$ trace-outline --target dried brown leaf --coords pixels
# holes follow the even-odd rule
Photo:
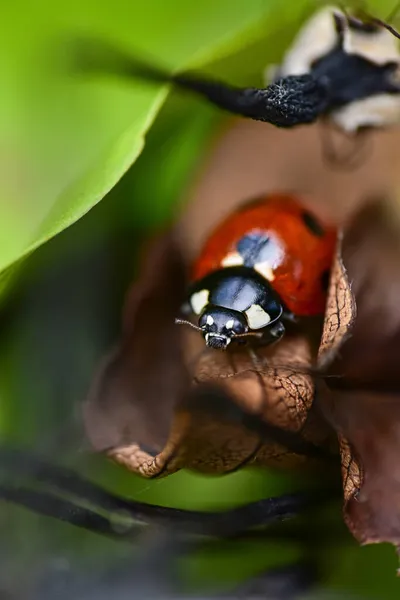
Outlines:
[[[323,409],[340,436],[341,444],[342,467],[345,503],[344,512],[346,523],[356,538],[363,544],[382,542],[390,542],[399,547],[400,540],[400,395],[382,395],[366,392],[336,392],[325,397]]]
[[[400,347],[400,312],[399,308],[400,288],[400,236],[399,223],[389,211],[385,203],[379,202],[368,206],[356,217],[348,228],[343,243],[343,259],[357,304],[357,317],[351,332],[351,336],[345,344],[335,365],[335,370],[341,372],[351,381],[353,387],[400,390],[400,380],[398,354]]]
[[[390,542],[399,548],[400,542],[400,470],[398,458],[400,451],[400,378],[398,356],[400,345],[400,314],[398,307],[400,292],[400,244],[398,221],[388,214],[388,203],[371,202],[354,218],[347,228],[342,245],[342,255],[337,257],[332,276],[323,335],[319,355],[319,367],[328,367],[341,377],[326,380],[331,389],[326,388],[318,398],[318,408],[337,433],[340,444],[344,497],[344,518],[352,534],[363,544]],[[355,318],[355,301],[357,305],[357,318]]]
[[[168,440],[162,451],[154,457],[145,454],[138,444],[126,445],[112,449],[107,455],[128,468],[147,477],[164,476],[181,468],[189,468],[206,473],[219,474],[226,473],[248,464],[256,464],[287,468],[304,464],[311,465],[318,458],[323,458],[313,443],[323,446],[327,443],[328,432],[320,420],[307,429],[307,433],[303,438],[302,431],[306,427],[313,398],[314,390],[312,378],[308,373],[299,373],[298,369],[309,367],[311,359],[310,344],[303,336],[289,337],[272,348],[261,348],[255,354],[244,351],[232,353],[205,349],[203,340],[196,333],[181,331],[187,343],[185,357],[193,372],[193,387],[176,407]],[[264,421],[269,426],[265,430],[254,425]]]
[[[349,336],[356,317],[356,303],[342,258],[342,236],[339,235],[336,253],[332,268],[328,292],[325,317],[322,335],[318,355],[318,365],[321,370],[325,369],[333,361],[341,347]]]
[[[288,431],[298,431],[304,423],[313,400],[314,386],[310,374],[299,372],[310,367],[312,360],[310,344],[305,337],[288,336],[274,346],[262,348],[252,351],[245,350],[233,353],[227,352],[216,355],[212,352],[204,353],[196,365],[195,376],[197,383],[216,383],[245,410],[260,417],[275,426]]]
[[[171,235],[167,234],[159,237],[149,248],[145,255],[140,277],[134,283],[128,295],[124,312],[122,339],[120,345],[105,361],[96,377],[84,406],[84,421],[88,437],[96,450],[109,452],[117,460],[133,470],[151,472],[162,468],[173,442],[168,442],[176,403],[183,394],[188,381],[183,362],[179,333],[174,322],[184,292],[185,276],[181,259]],[[154,456],[163,450],[163,454],[157,458],[157,464],[153,466]]]
[[[327,381],[332,388],[319,397],[319,406],[328,421],[337,432],[340,444],[344,495],[344,516],[349,529],[362,544],[385,542],[400,545],[400,469],[398,459],[400,451],[400,378],[398,356],[400,345],[400,314],[398,307],[400,292],[400,243],[397,221],[388,215],[386,203],[377,202],[368,204],[349,224],[342,245],[343,272],[336,266],[333,272],[327,314],[320,354],[320,366],[331,363],[331,369],[342,377]],[[334,333],[330,349],[324,347],[327,330]],[[353,292],[357,305],[357,317],[353,322]],[[335,310],[341,317],[332,320]],[[351,336],[347,335],[351,325]]]
[[[320,419],[315,419],[310,428],[308,421],[314,394],[314,385],[309,369],[312,358],[311,345],[307,338],[299,335],[287,337],[273,347],[260,348],[255,351],[244,350],[233,352],[203,351],[195,362],[194,381],[200,392],[210,387],[229,400],[230,407],[216,417],[212,406],[204,405],[201,420],[198,414],[193,421],[194,425],[188,438],[186,455],[187,465],[196,468],[213,465],[213,472],[224,472],[250,462],[260,465],[288,468],[310,462],[310,454],[315,459],[319,451],[312,444],[326,446],[331,432]],[[239,407],[242,415],[241,421],[232,423],[231,413],[236,414]],[[259,421],[260,427],[254,426]]]
[[[243,420],[245,413],[235,406],[230,396],[217,386],[209,385],[195,385],[178,413],[178,419],[184,418],[187,426],[181,440],[180,455],[181,466],[199,471],[204,473],[217,474],[227,473],[252,462],[261,442],[258,434],[247,429]]]

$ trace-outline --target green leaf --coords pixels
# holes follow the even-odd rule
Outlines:
[[[0,272],[9,267],[47,240],[83,216],[110,190],[139,155],[144,145],[144,138],[166,96],[166,88],[144,86],[139,83],[102,78],[97,81],[65,77],[55,71],[59,42],[78,35],[96,37],[110,41],[132,52],[144,52],[171,69],[205,65],[209,61],[227,56],[237,50],[266,36],[273,23],[278,24],[282,10],[279,1],[249,0],[205,0],[200,3],[190,3],[185,0],[134,2],[122,0],[113,3],[75,0],[57,6],[48,0],[39,0],[35,3],[17,2],[4,8],[2,16],[3,32],[0,41],[0,66],[3,84],[0,107]]]

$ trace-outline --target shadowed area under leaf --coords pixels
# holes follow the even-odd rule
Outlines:
[[[318,403],[326,418],[338,432],[341,449],[345,504],[345,520],[355,537],[362,543],[391,542],[396,546],[400,546],[400,496],[398,460],[400,448],[400,381],[398,352],[400,341],[398,301],[400,280],[399,258],[400,254],[398,223],[396,215],[382,201],[365,207],[348,226],[343,244],[343,258],[357,303],[357,315],[349,337],[332,363],[331,370],[342,373],[342,378],[327,380],[331,389],[322,391]]]
[[[345,505],[344,507],[345,521],[356,538],[363,544],[382,542],[391,542],[398,548],[400,544],[400,472],[399,468],[400,436],[400,397],[393,395],[383,395],[366,392],[337,392],[325,397],[324,411],[342,439],[341,447]]]
[[[123,444],[138,443],[142,445],[145,453],[147,448],[156,453],[160,451],[168,437],[173,408],[184,388],[186,378],[180,348],[179,331],[173,322],[180,303],[184,287],[184,269],[171,236],[165,235],[158,238],[153,244],[150,251],[144,254],[145,260],[141,270],[140,285],[133,287],[128,296],[124,313],[123,334],[121,343],[100,369],[84,408],[84,417],[89,437],[96,448],[103,451]],[[160,310],[160,297],[163,304]]]

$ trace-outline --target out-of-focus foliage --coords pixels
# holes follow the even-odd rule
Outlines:
[[[192,3],[181,0],[70,2],[61,5],[39,0],[33,3],[19,1],[2,7],[2,34],[0,38],[0,71],[3,84],[0,107],[0,270],[18,263],[31,250],[79,219],[114,186],[142,151],[143,139],[165,98],[166,89],[144,88],[136,83],[112,81],[85,82],[59,77],[57,43],[76,33],[103,36],[129,50],[139,49],[174,70],[195,65],[235,83],[257,83],[265,63],[278,60],[300,23],[315,5],[312,1],[221,0]],[[60,462],[67,462],[115,492],[166,505],[203,509],[228,506],[289,490],[302,484],[297,477],[247,471],[216,479],[182,473],[154,482],[144,481],[99,458],[89,457],[76,418],[79,403],[85,394],[96,363],[117,333],[122,293],[133,272],[137,247],[145,232],[172,216],[174,207],[218,123],[219,114],[196,100],[174,96],[168,101],[150,133],[145,151],[115,189],[86,217],[28,258],[19,272],[18,284],[3,304],[0,344],[0,431],[3,438],[33,447]],[[126,547],[4,505],[0,513],[1,555],[0,584],[14,587],[23,568],[27,578],[48,561],[92,564],[100,570],[130,553]],[[395,560],[391,549],[382,547],[360,549],[348,535],[346,548],[326,547],[319,549],[326,582],[336,589],[351,590],[375,598],[398,598],[399,584],[394,578]],[[204,553],[192,561],[190,572],[196,579],[237,580],[299,554],[297,547],[278,548],[265,543],[225,547],[219,552]],[[375,1],[368,4],[384,17],[393,3]]]

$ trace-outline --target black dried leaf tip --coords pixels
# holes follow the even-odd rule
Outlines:
[[[256,120],[270,123],[276,126],[288,128],[313,122],[326,111],[328,104],[327,88],[311,75],[305,74],[298,76],[290,76],[280,79],[264,89],[254,88],[235,88],[219,82],[200,79],[190,76],[175,76],[173,80],[176,85],[202,95],[215,105],[232,113]]]
[[[310,74],[286,77],[273,83],[266,88],[239,88],[194,74],[171,74],[162,68],[136,57],[130,56],[122,51],[103,43],[91,43],[87,40],[75,44],[72,63],[74,72],[115,75],[138,79],[149,84],[170,83],[184,90],[201,95],[216,106],[231,113],[259,121],[267,122],[279,127],[288,128],[313,122],[328,109],[328,94],[325,84]]]
[[[272,84],[265,90],[259,90],[260,98],[260,110],[259,115],[255,114],[253,118],[263,121],[267,121],[279,127],[292,127],[298,125],[312,123],[322,114],[327,110],[328,104],[328,97],[327,88],[321,82],[316,80],[312,75],[305,74],[298,76],[290,76],[281,79]],[[267,118],[264,119],[262,115],[262,105],[263,95],[265,103],[265,114]]]

